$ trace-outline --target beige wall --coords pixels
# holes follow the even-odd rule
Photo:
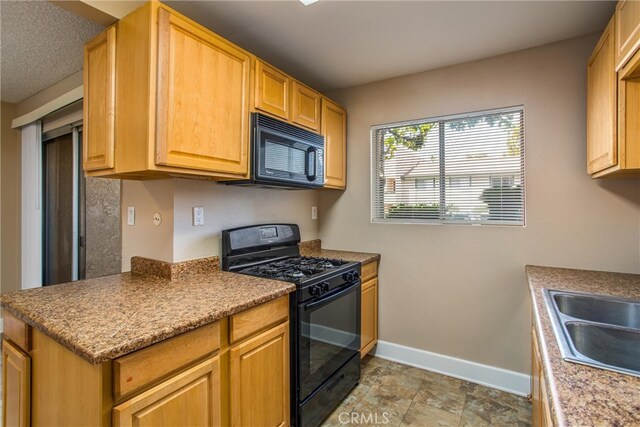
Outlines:
[[[348,109],[348,187],[344,194],[324,192],[321,197],[320,233],[324,247],[380,252],[379,333],[382,340],[523,373],[529,370],[529,305],[524,266],[533,264],[631,272],[640,272],[640,231],[638,225],[640,210],[640,180],[593,181],[585,172],[585,69],[587,59],[598,38],[594,35],[484,60],[361,86],[330,94]],[[370,126],[377,124],[511,106],[522,104],[525,108],[526,132],[526,227],[376,224],[370,223]]]
[[[141,256],[175,262],[220,254],[221,246],[220,238],[222,229],[269,222],[289,222],[299,224],[303,241],[318,238],[317,221],[311,219],[311,207],[318,205],[318,192],[306,190],[294,191],[228,186],[210,181],[179,179],[140,182],[123,180],[122,193],[122,271],[130,271],[130,256]],[[193,206],[203,206],[205,213],[205,225],[201,226],[192,226],[192,210]],[[127,206],[136,206],[136,226],[127,226]],[[153,225],[152,218],[155,211],[162,215],[162,224],[158,227]]]
[[[1,242],[0,255],[0,286],[2,293],[20,289],[20,211],[20,164],[21,160],[20,139],[20,132],[15,130],[11,129],[11,122],[17,113],[16,104],[1,102],[1,121],[0,166],[0,190],[1,194],[0,209],[0,238]]]

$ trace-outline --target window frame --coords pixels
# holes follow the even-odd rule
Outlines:
[[[432,117],[373,125],[370,128],[370,223],[385,224],[415,224],[438,225],[462,225],[519,228],[527,226],[526,201],[527,176],[526,169],[526,111],[524,105],[515,105],[508,107],[474,111],[470,112]],[[378,153],[382,148],[376,140],[376,133],[382,129],[456,120],[485,115],[521,112],[522,134],[521,158],[522,178],[522,221],[494,220],[482,220],[474,221],[466,220],[444,219],[440,218],[436,219],[394,218],[377,217],[376,195],[380,193],[384,204],[384,182],[379,193],[376,188],[382,180],[378,179],[379,171],[377,162],[379,158]],[[446,143],[441,136],[440,149],[442,155],[442,146]],[[498,174],[489,177],[489,182],[498,175]],[[446,163],[446,156],[441,161]]]

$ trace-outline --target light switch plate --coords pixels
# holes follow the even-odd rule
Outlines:
[[[135,207],[131,206],[130,205],[127,209],[127,225],[132,226],[136,225],[135,224]]]
[[[204,207],[193,207],[193,226],[200,226],[204,225]]]
[[[313,220],[317,220],[318,215],[317,208],[316,206],[312,206],[311,211],[311,219]]]

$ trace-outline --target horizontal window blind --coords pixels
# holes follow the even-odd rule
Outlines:
[[[525,191],[524,146],[524,111],[522,106],[502,109],[378,126],[371,128],[372,159],[372,222],[415,222],[512,225],[524,225],[525,218],[524,199]]]

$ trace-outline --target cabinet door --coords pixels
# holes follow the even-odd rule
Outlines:
[[[289,425],[289,322],[286,322],[230,349],[230,373],[231,425],[236,426],[261,426],[266,427],[285,426]]]
[[[378,282],[376,277],[362,285],[361,310],[361,357],[363,357],[377,344],[377,320],[378,314],[377,310],[378,296]]]
[[[125,426],[151,427],[160,426],[219,426],[221,422],[220,387],[220,368],[219,357],[216,356],[189,369],[179,374],[127,401],[113,409],[113,423],[114,427]]]
[[[346,113],[344,109],[326,99],[322,99],[322,134],[325,138],[325,181],[324,186],[329,188],[346,189]]]
[[[255,108],[272,114],[285,120],[289,120],[289,107],[290,99],[289,95],[291,79],[286,75],[273,68],[259,60],[256,61],[255,94]]]
[[[2,351],[2,373],[3,425],[8,426],[26,427],[30,425],[30,390],[31,376],[30,369],[31,365],[29,356],[24,353],[7,340],[4,340]]]
[[[249,120],[249,83],[250,57],[242,51],[161,7],[158,11],[158,81],[156,129],[156,163],[162,165],[240,175],[248,174]]]
[[[291,118],[293,122],[317,132],[320,130],[321,104],[321,99],[320,94],[310,89],[295,81],[293,81],[292,88],[292,114]]]
[[[615,55],[613,24],[613,19],[605,30],[589,60],[587,70],[587,148],[588,172],[592,174],[617,164],[616,113],[616,105],[617,79],[614,67]]]
[[[634,1],[622,0],[617,3],[615,15],[616,43],[616,70],[624,66],[627,61],[634,53],[640,45],[640,2]]]
[[[114,142],[115,130],[114,126],[115,112],[115,75],[116,31],[115,27],[110,27],[87,43],[84,48],[84,74],[83,167],[85,171],[108,169],[114,168]]]
[[[541,366],[536,334],[534,329],[532,327],[531,365],[532,369],[531,380],[532,413],[532,427],[540,427],[541,423],[541,411],[540,400],[541,396],[540,391]]]

